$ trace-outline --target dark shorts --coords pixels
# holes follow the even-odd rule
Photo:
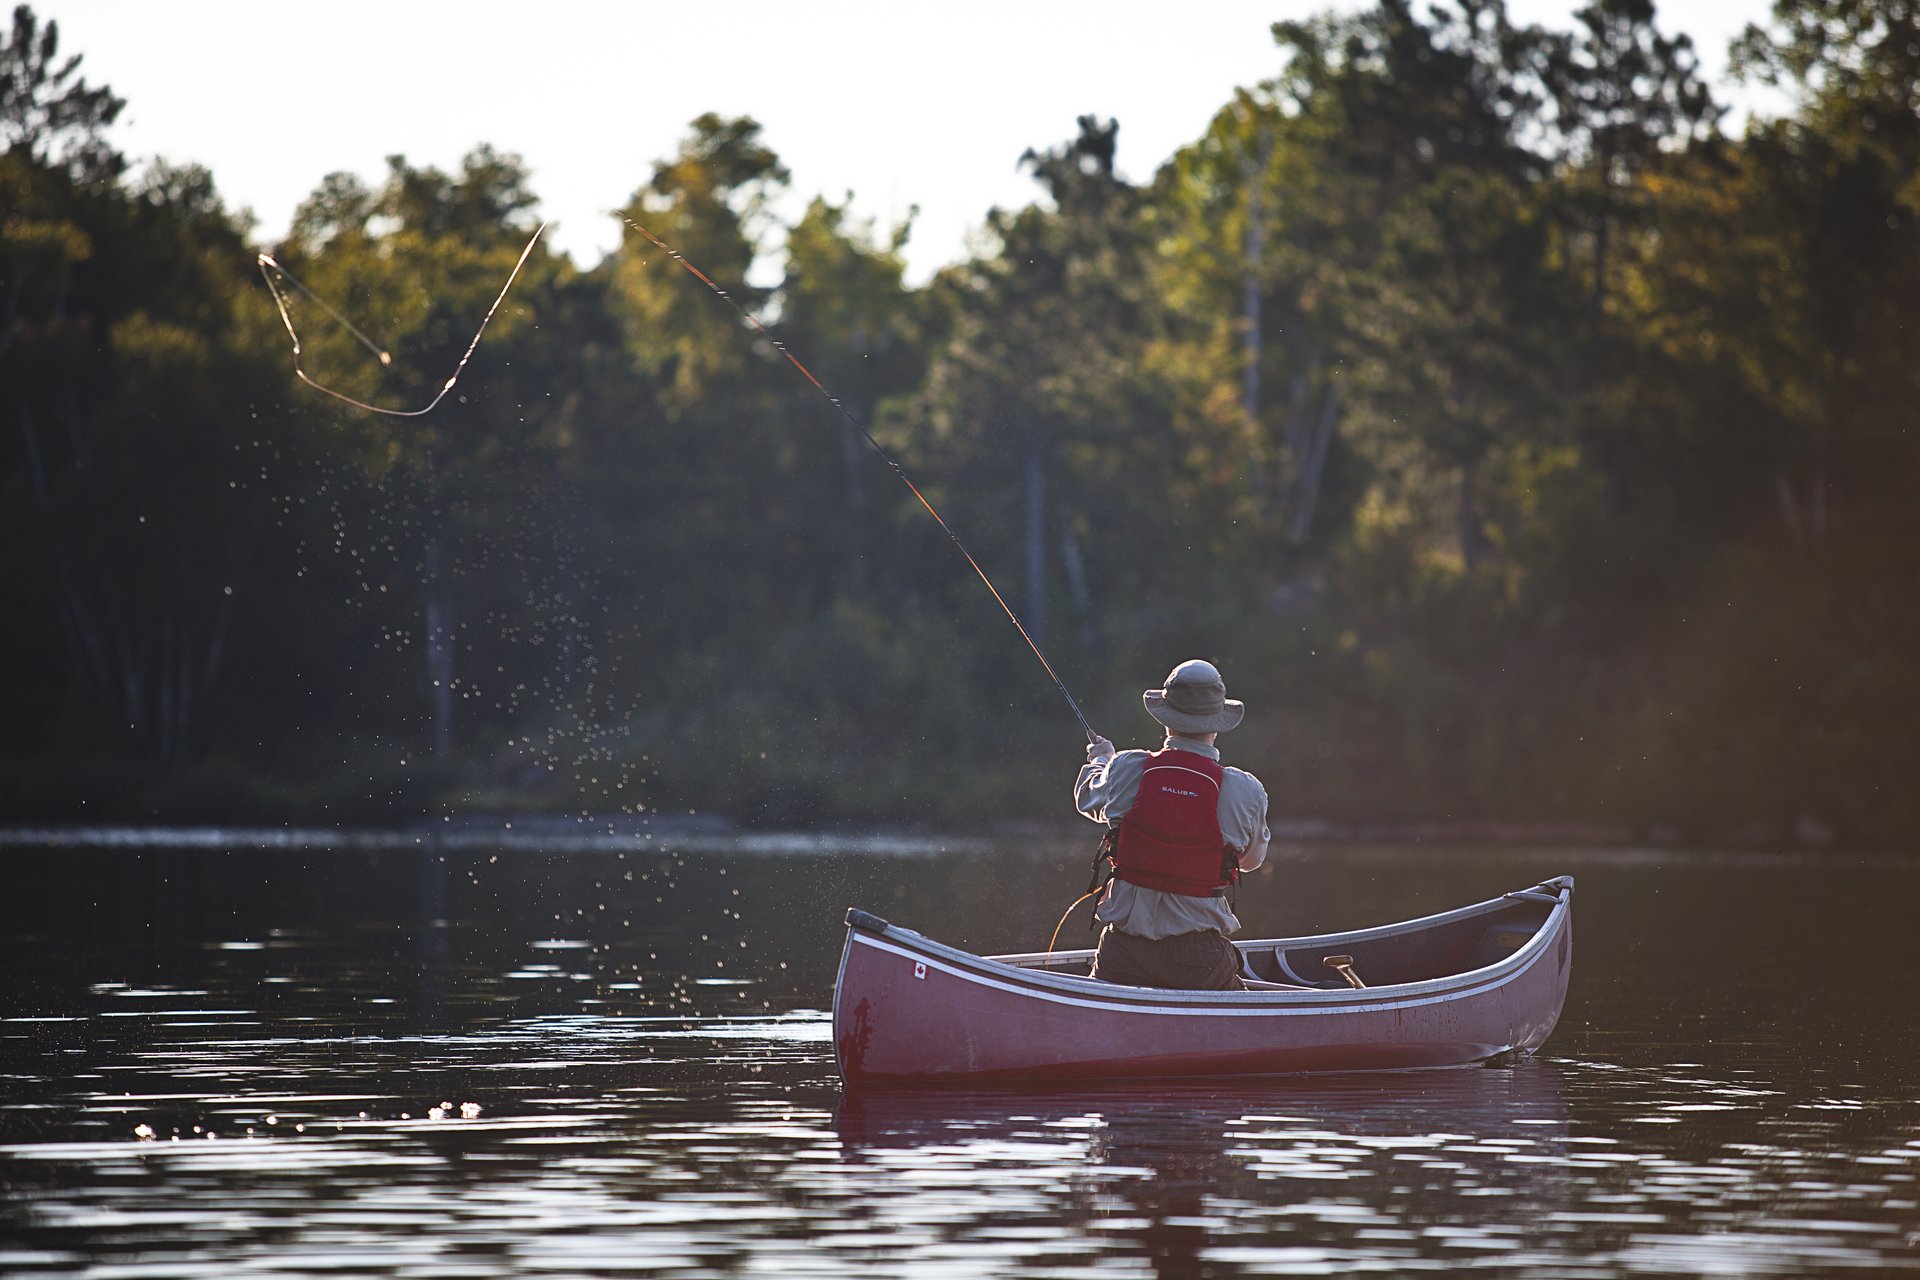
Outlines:
[[[1241,962],[1240,953],[1227,938],[1215,930],[1205,930],[1152,940],[1125,933],[1108,926],[1101,932],[1091,976],[1107,981],[1128,985],[1191,990],[1243,990],[1238,974]]]

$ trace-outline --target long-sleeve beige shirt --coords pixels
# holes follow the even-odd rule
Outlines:
[[[1098,919],[1127,933],[1152,939],[1211,928],[1228,934],[1241,927],[1224,897],[1203,898],[1147,888],[1115,879],[1095,910]],[[1263,865],[1271,837],[1267,825],[1268,799],[1264,786],[1252,774],[1230,766],[1224,768],[1217,813],[1224,843],[1240,851],[1239,864],[1244,872]],[[1133,804],[1149,752],[1128,749],[1083,765],[1074,787],[1077,810],[1093,821],[1116,827]],[[1165,747],[1188,751],[1219,761],[1217,747],[1169,732]]]

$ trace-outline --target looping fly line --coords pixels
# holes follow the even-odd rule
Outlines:
[[[535,230],[449,378],[426,406],[415,410],[399,410],[373,405],[314,380],[302,367],[302,343],[288,307],[287,298],[275,278],[276,274],[344,328],[386,367],[392,366],[392,355],[269,255],[261,252],[257,260],[292,344],[294,372],[299,379],[316,390],[366,412],[397,418],[421,417],[431,412],[453,389],[478,346],[485,331],[548,225],[544,222]]]
[[[744,308],[734,297],[679,252],[632,219],[623,217],[625,224],[669,256],[716,295],[760,335],[766,339],[872,447],[944,531],[962,557],[967,561],[1023,638],[1084,729],[1090,743],[1099,739],[1080,707],[1021,620],[953,530],[902,467],[847,407],[757,318]]]

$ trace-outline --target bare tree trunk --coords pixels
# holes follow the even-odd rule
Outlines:
[[[231,594],[225,594],[210,634],[202,674],[203,683],[211,687],[217,678],[224,655],[224,647],[233,609]]]
[[[866,504],[865,472],[867,463],[865,446],[857,431],[848,423],[840,433],[841,449],[845,470],[847,509],[856,513],[864,511]],[[867,422],[871,420],[872,405],[867,405],[860,421]]]
[[[1039,430],[1029,426],[1026,468],[1026,527],[1025,548],[1027,597],[1026,624],[1036,643],[1043,642],[1045,626],[1045,470],[1041,436]]]
[[[102,641],[87,603],[84,588],[73,568],[55,516],[52,489],[30,409],[21,403],[15,413],[23,441],[32,492],[45,520],[55,570],[61,591],[56,606],[71,658],[85,688],[101,698],[109,697],[110,675]]]
[[[114,685],[107,638],[89,600],[85,585],[74,568],[55,531],[54,561],[61,588],[60,611],[64,629],[68,632],[70,649],[85,689],[104,703],[112,703]]]
[[[1310,433],[1307,406],[1319,364],[1316,345],[1303,341],[1290,344],[1290,358],[1293,368],[1289,383],[1285,444],[1289,460],[1294,469],[1290,474],[1297,479],[1298,469],[1306,455]],[[1279,486],[1284,494],[1285,480]]]
[[[11,256],[7,272],[7,288],[4,301],[0,306],[0,353],[4,353],[16,338],[20,328],[19,319],[20,303],[32,273],[27,255],[22,253]]]
[[[432,687],[432,748],[436,759],[445,762],[451,750],[452,684],[454,664],[453,641],[450,631],[451,610],[441,570],[440,542],[437,535],[429,537],[425,548],[426,584],[425,627],[425,653],[427,674]]]
[[[88,467],[90,453],[82,427],[82,416],[77,388],[71,385],[60,387],[56,394],[56,406],[59,411],[58,416],[65,424],[72,455],[72,469],[78,471]]]
[[[164,763],[172,763],[175,746],[173,733],[177,708],[174,677],[178,644],[177,631],[171,623],[163,621],[156,624],[157,637],[154,681],[155,701],[152,718],[153,736],[159,758]]]
[[[142,721],[147,691],[144,677],[145,657],[145,646],[136,658],[123,629],[118,635],[119,667],[119,681],[123,713],[127,716],[130,728],[137,730]]]
[[[1457,516],[1460,548],[1464,570],[1469,574],[1474,572],[1481,559],[1484,548],[1477,498],[1477,465],[1462,465],[1459,482]]]
[[[1315,428],[1302,471],[1292,513],[1289,534],[1296,545],[1305,543],[1310,533],[1331,441],[1338,421],[1341,399],[1338,385],[1329,385],[1322,400],[1320,416]]]
[[[22,403],[16,408],[16,420],[22,435],[34,493],[38,503],[44,511],[50,511],[52,503],[51,490],[47,477],[44,463],[39,451],[37,435],[31,413],[26,404]]]
[[[1063,520],[1061,526],[1061,552],[1063,565],[1070,593],[1081,620],[1081,643],[1090,649],[1097,641],[1097,628],[1093,600],[1090,590],[1080,543],[1070,523]]]
[[[176,760],[185,760],[190,754],[190,734],[194,704],[195,645],[191,623],[182,624],[182,640],[177,657],[177,693],[175,699],[175,718],[173,732]]]
[[[1594,273],[1590,303],[1590,333],[1597,336],[1603,319],[1607,288],[1607,269],[1609,255],[1613,202],[1610,178],[1611,157],[1603,153],[1598,159],[1600,190],[1598,220],[1595,228]]]
[[[1797,549],[1807,546],[1807,535],[1800,515],[1790,479],[1784,469],[1776,471],[1775,486],[1783,517],[1793,544]]]
[[[1263,343],[1262,274],[1266,235],[1263,195],[1266,174],[1271,162],[1272,130],[1263,128],[1256,165],[1248,174],[1248,220],[1243,281],[1243,411],[1248,425],[1252,463],[1248,468],[1249,482],[1256,501],[1263,500],[1267,482],[1262,462],[1261,431],[1261,351]]]
[[[124,742],[130,734],[157,759],[171,767],[190,757],[204,690],[213,686],[223,657],[233,600],[228,593],[203,631],[203,614],[179,591],[180,580],[124,583],[107,564],[75,559],[68,529],[97,510],[88,500],[88,424],[79,383],[57,387],[52,431],[65,434],[69,451],[57,475],[50,472],[40,424],[29,404],[15,404],[15,415],[22,442],[28,492],[42,517],[55,591],[53,603],[77,693]],[[267,511],[263,501],[253,503],[250,534],[256,533]],[[193,565],[183,561],[182,572],[190,577]],[[240,544],[251,547],[255,539],[248,535]]]
[[[849,424],[843,424],[839,434],[845,474],[847,507],[856,530],[864,531],[866,502],[866,447],[858,432]],[[852,591],[856,597],[865,596],[868,584],[867,561],[861,538],[850,561],[849,578]],[[868,403],[860,421],[872,422],[873,405]]]
[[[1299,501],[1310,467],[1318,420],[1325,412],[1324,399],[1316,403],[1313,393],[1323,370],[1323,348],[1319,342],[1301,333],[1289,334],[1288,358],[1292,371],[1289,382],[1284,439],[1287,464],[1275,481],[1274,498],[1289,529],[1297,522]]]

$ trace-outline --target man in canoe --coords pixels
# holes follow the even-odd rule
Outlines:
[[[1167,730],[1161,750],[1118,750],[1104,738],[1094,740],[1075,784],[1076,805],[1083,815],[1110,828],[1105,849],[1115,872],[1095,910],[1102,925],[1092,976],[1129,985],[1187,989],[1238,989],[1240,958],[1227,936],[1240,927],[1224,894],[1239,874],[1262,866],[1269,842],[1267,793],[1251,773],[1220,765],[1216,737],[1242,722],[1244,703],[1226,698],[1223,677],[1211,663],[1190,659],[1173,668],[1162,688],[1143,691],[1145,709]]]

